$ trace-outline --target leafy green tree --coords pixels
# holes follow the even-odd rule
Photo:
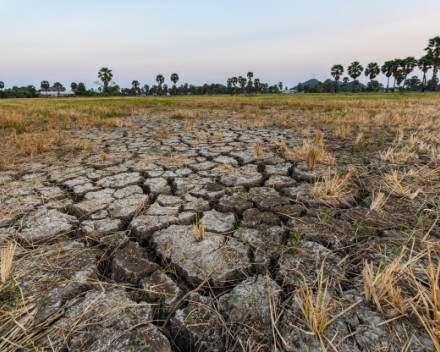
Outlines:
[[[343,91],[345,92],[347,91],[347,87],[349,82],[349,78],[348,77],[344,77],[342,80],[343,83],[342,84]]]
[[[102,67],[99,71],[98,73],[98,77],[103,83],[104,92],[107,96],[108,94],[108,87],[113,77],[113,75],[112,70],[106,67]]]
[[[351,64],[348,68],[348,72],[349,76],[353,79],[353,83],[352,92],[354,92],[357,84],[356,82],[358,77],[361,76],[362,73],[364,68],[363,67],[358,61],[356,61],[352,63]]]
[[[300,81],[297,86],[297,90],[298,92],[302,92],[304,88],[303,89],[303,85]]]
[[[72,82],[70,86],[72,91],[73,91],[74,94],[76,94],[76,91],[78,86],[76,82]]]
[[[156,76],[156,81],[158,84],[159,95],[162,91],[162,85],[164,82],[164,76],[161,74],[160,74]]]
[[[41,89],[45,91],[47,96],[47,93],[50,87],[50,83],[49,82],[44,80],[45,81],[42,81],[40,85]]]
[[[149,95],[149,90],[150,88],[148,84],[145,84],[143,88],[144,90],[145,95]]]
[[[440,36],[436,36],[436,37],[430,39],[428,43],[428,46],[424,49],[427,51],[427,55],[431,61],[432,62],[433,70],[433,75],[431,80],[432,82],[432,91],[436,91],[437,80],[437,76],[438,70],[440,66]]]
[[[425,55],[418,60],[418,65],[419,69],[423,72],[423,78],[421,84],[421,91],[424,92],[426,88],[426,75],[428,71],[432,68],[432,60],[428,57],[430,56]]]
[[[86,93],[86,88],[84,84],[85,83],[79,82],[76,91],[77,96],[78,95],[85,95]]]
[[[59,82],[55,82],[54,84],[54,88],[56,89],[58,97],[59,95],[60,97],[60,90],[61,92],[64,88],[63,85]]]
[[[2,81],[0,81],[0,89],[1,91],[4,87],[4,82]]]
[[[369,77],[370,81],[370,83],[375,79],[380,72],[380,68],[378,64],[376,62],[372,62],[368,64],[365,70],[365,76]],[[370,84],[369,88],[373,88],[373,86],[374,85]]]
[[[133,80],[132,83],[132,90],[134,91],[135,95],[136,97],[139,90],[139,85],[140,85],[139,81],[135,80]]]
[[[407,79],[405,83],[406,83],[407,90],[408,89],[412,91],[416,91],[416,90],[420,89],[421,83],[422,83],[420,79],[416,76],[414,76],[412,77]]]
[[[283,83],[281,82],[279,82],[278,85],[280,91],[282,91],[283,87]]]
[[[176,95],[176,91],[177,89],[176,85],[179,80],[179,77],[177,73],[172,73],[170,79],[173,83],[174,85],[173,84],[174,95]]]
[[[344,71],[343,65],[337,64],[331,68],[331,74],[335,80],[335,92],[339,91],[338,90],[338,82],[340,78],[341,75],[343,75]]]

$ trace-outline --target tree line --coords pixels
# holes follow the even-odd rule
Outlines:
[[[387,85],[385,91],[389,91],[390,77],[394,78],[392,90],[394,92],[396,88],[396,83],[399,90],[407,89],[408,90],[419,90],[423,92],[428,89],[432,91],[437,91],[438,81],[437,75],[440,65],[440,36],[436,36],[428,41],[428,45],[425,49],[426,54],[418,59],[412,56],[402,59],[396,59],[387,61],[381,66],[376,62],[369,62],[365,68],[356,60],[347,67],[348,76],[352,78],[352,92],[360,82],[356,79],[364,73],[369,80],[367,87],[369,91],[377,90],[379,85],[375,78],[381,73],[387,77]],[[344,73],[344,68],[341,64],[337,64],[332,67],[330,72],[334,80],[334,91],[337,92],[341,85],[343,90],[348,84],[350,78],[346,77],[342,78],[342,83],[339,82]],[[423,73],[422,81],[416,76],[407,78],[418,67]],[[429,70],[432,70],[432,77],[430,81],[426,81]]]
[[[310,86],[299,83],[295,90],[299,92],[329,92],[348,91],[350,85],[352,93],[358,90],[359,83],[358,79],[363,73],[369,80],[366,91],[377,91],[382,89],[382,85],[375,79],[382,72],[387,78],[386,92],[390,91],[390,77],[394,79],[392,90],[404,90],[437,91],[439,80],[437,76],[440,65],[440,35],[428,40],[428,45],[425,49],[426,54],[418,59],[411,56],[404,59],[396,59],[387,61],[381,66],[376,62],[371,62],[366,65],[365,70],[361,63],[357,61],[352,62],[347,68],[348,77],[342,77],[345,71],[343,65],[337,64],[331,68],[330,73],[334,80],[332,85],[330,80],[323,83],[319,82],[314,86]],[[272,85],[261,82],[259,78],[254,78],[253,72],[249,72],[244,76],[236,76],[228,78],[225,85],[219,84],[205,84],[197,86],[186,83],[177,86],[180,76],[176,73],[170,74],[171,87],[164,83],[166,79],[162,74],[158,74],[155,79],[156,83],[150,87],[147,83],[142,87],[138,80],[133,80],[131,88],[122,88],[113,81],[113,71],[107,67],[102,67],[98,72],[98,80],[94,83],[100,86],[97,90],[87,88],[83,82],[72,82],[70,88],[74,95],[81,96],[95,96],[99,95],[114,96],[127,95],[131,96],[144,95],[182,95],[229,94],[257,94],[278,93],[283,91],[283,82]],[[4,89],[4,82],[0,81],[0,98],[15,97],[19,98],[26,97],[30,98],[39,96],[39,91],[32,85],[21,87],[15,86],[9,89]],[[40,85],[40,92],[47,92],[54,89],[58,95],[67,89],[60,82],[56,82],[52,85],[45,79]],[[423,73],[422,81],[416,76],[408,77],[418,67]],[[428,74],[432,69],[432,78],[427,80]]]

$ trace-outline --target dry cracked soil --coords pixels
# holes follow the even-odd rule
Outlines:
[[[328,281],[330,295],[338,297],[333,316],[358,303],[326,327],[324,345],[340,351],[424,351],[433,349],[433,344],[423,328],[414,330],[404,321],[391,322],[365,299],[359,277],[361,258],[375,258],[374,244],[384,240],[388,233],[397,229],[415,202],[394,202],[395,223],[382,221],[370,212],[371,193],[361,176],[362,172],[374,172],[373,164],[382,162],[374,157],[363,163],[350,161],[350,154],[332,169],[345,174],[351,166],[359,169],[356,186],[337,204],[313,197],[311,184],[327,172],[327,165],[310,170],[305,162],[290,159],[272,142],[284,140],[291,149],[302,140],[292,128],[246,128],[227,120],[197,120],[193,130],[185,130],[185,120],[163,120],[159,122],[142,118],[126,118],[136,128],[133,134],[123,128],[111,127],[106,134],[93,127],[81,135],[92,142],[92,149],[79,151],[73,157],[43,162],[24,163],[18,171],[1,173],[0,233],[2,242],[11,237],[20,243],[15,259],[21,272],[14,277],[24,299],[33,299],[27,328],[37,336],[30,347],[16,350],[74,351],[321,351],[324,347],[316,336],[311,335],[300,306],[296,289],[301,286],[316,287],[321,272]],[[204,229],[204,238],[197,241],[195,223]],[[161,125],[167,125],[168,134],[161,139]],[[262,153],[256,154],[256,142],[262,145]],[[342,150],[344,145],[332,144],[333,150]]]

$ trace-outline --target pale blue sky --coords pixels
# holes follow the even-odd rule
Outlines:
[[[418,2],[406,0],[335,0],[331,1],[317,0],[302,1],[296,0],[234,0],[210,1],[192,0],[146,1],[87,0],[59,1],[49,0],[0,0],[0,78],[6,86],[32,84],[39,87],[41,80],[60,81],[67,87],[73,81],[85,83],[87,87],[93,87],[100,67],[107,66],[114,71],[114,81],[123,87],[129,86],[134,78],[142,83],[154,84],[154,78],[159,73],[164,75],[168,84],[170,74],[177,71],[182,83],[200,84],[206,82],[225,83],[227,77],[243,75],[250,71],[263,82],[274,83],[281,81],[290,86],[314,76],[321,80],[328,77],[332,64],[341,63],[345,67],[356,59],[365,65],[372,60],[381,63],[385,60],[409,56],[422,57],[429,38],[440,34],[440,0],[422,0]]]

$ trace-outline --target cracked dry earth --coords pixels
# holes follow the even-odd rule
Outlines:
[[[15,238],[22,246],[16,253],[15,265],[21,270],[15,277],[25,299],[32,299],[28,329],[37,337],[28,349],[78,351],[230,351],[249,350],[322,351],[320,341],[309,333],[295,295],[295,288],[302,285],[316,286],[322,263],[334,295],[339,297],[335,315],[360,300],[358,305],[341,316],[328,329],[328,336],[338,351],[399,351],[403,349],[422,351],[433,349],[432,342],[423,330],[409,331],[410,327],[400,320],[390,328],[386,318],[364,299],[360,282],[359,262],[342,259],[352,254],[354,235],[372,238],[358,231],[352,219],[368,213],[371,195],[359,188],[346,196],[343,203],[332,207],[311,196],[308,184],[327,171],[327,167],[318,165],[312,172],[305,163],[287,159],[270,142],[284,139],[291,148],[302,140],[292,129],[246,129],[228,120],[199,120],[193,131],[184,131],[184,120],[163,120],[169,131],[167,138],[159,138],[161,125],[144,118],[126,118],[137,128],[134,137],[122,128],[109,128],[108,134],[92,128],[83,134],[83,138],[93,140],[93,149],[78,152],[73,159],[23,165],[21,171],[0,173],[1,191],[0,239]],[[197,221],[206,227],[203,241],[196,241],[194,225]],[[255,145],[259,141],[263,147],[263,155],[256,156]],[[348,166],[340,165],[333,168],[345,173]],[[374,250],[365,250],[366,255],[374,256]],[[407,208],[395,211],[404,214]]]

